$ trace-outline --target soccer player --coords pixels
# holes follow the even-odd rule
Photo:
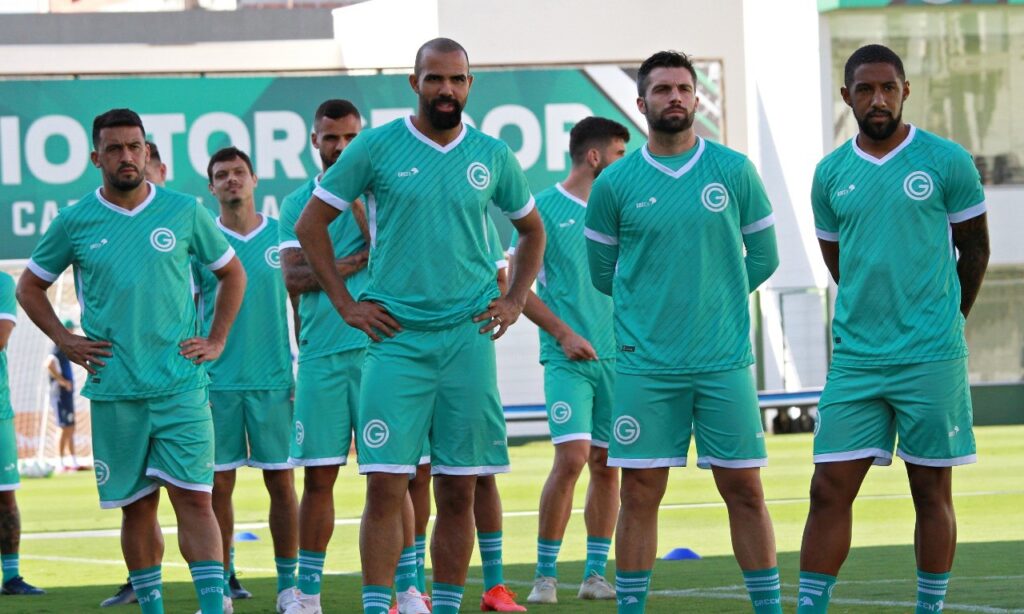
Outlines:
[[[293,382],[287,320],[287,293],[280,270],[278,221],[256,212],[254,198],[257,181],[249,155],[233,146],[216,151],[208,163],[209,189],[221,206],[217,223],[246,270],[248,281],[239,313],[221,356],[210,364],[210,397],[216,441],[215,450],[213,505],[220,529],[225,553],[226,590],[234,599],[240,596],[232,590],[234,515],[232,501],[237,468],[245,465],[261,469],[270,500],[269,522],[276,561],[297,559],[297,505],[292,468],[288,461],[291,436]],[[213,301],[218,289],[216,276],[203,271],[200,286],[203,327],[213,324]],[[293,568],[279,570],[277,612],[282,612],[295,600]]]
[[[464,48],[452,39],[438,38],[425,43],[417,53],[410,85],[419,98],[416,114],[362,133],[323,177],[296,228],[307,257],[330,300],[347,323],[373,339],[367,350],[359,406],[359,471],[367,475],[367,499],[360,530],[364,612],[387,612],[393,576],[402,548],[402,502],[419,459],[422,441],[429,435],[437,517],[430,550],[434,567],[433,604],[435,614],[453,613],[459,610],[473,542],[473,505],[477,476],[508,471],[508,454],[504,418],[496,384],[494,343],[519,316],[541,260],[545,234],[525,177],[508,145],[463,124],[461,115],[473,80]],[[334,265],[327,226],[363,193],[371,194],[368,204],[373,242],[369,285],[354,300]],[[500,297],[484,241],[486,205],[492,201],[511,219],[521,235],[516,265],[508,294]]]
[[[638,107],[649,125],[649,142],[602,173],[594,183],[588,204],[585,229],[592,280],[597,289],[613,297],[617,355],[609,465],[622,467],[621,504],[616,531],[616,587],[619,613],[643,612],[656,551],[658,508],[664,494],[670,466],[685,466],[691,434],[695,434],[699,468],[710,468],[728,511],[733,548],[756,612],[781,612],[773,530],[764,499],[759,468],[767,464],[764,436],[753,376],[748,294],[768,278],[778,264],[771,205],[753,165],[744,155],[698,137],[692,128],[698,103],[696,71],[687,55],[665,50],[646,59],[637,73]],[[685,263],[668,277],[665,263]]]
[[[340,466],[346,464],[354,426],[362,364],[368,339],[363,332],[347,325],[337,313],[312,272],[295,234],[295,225],[315,188],[322,178],[322,174],[309,180],[283,201],[279,229],[280,258],[285,285],[294,302],[297,297],[298,369],[295,396],[294,420],[289,459],[293,465],[304,467],[304,487],[299,509],[299,544],[298,559],[281,558],[276,561],[279,572],[279,590],[286,589],[297,565],[297,602],[286,610],[290,614],[319,613],[322,574],[327,548],[334,529],[334,508],[333,489]],[[311,141],[327,171],[362,128],[359,111],[348,100],[332,99],[322,103],[315,111]],[[359,223],[361,204],[356,204],[350,214],[338,217],[329,228],[334,265],[352,293],[358,293],[366,283],[367,241]]]
[[[156,185],[163,187],[166,181],[167,173],[167,166],[162,161],[159,150],[156,144],[150,141],[146,141],[147,148],[149,149],[150,157],[145,167],[144,172],[147,180]]]
[[[21,532],[20,515],[14,491],[20,487],[17,444],[13,409],[11,405],[8,379],[6,350],[10,336],[17,322],[17,314],[14,279],[8,274],[0,271],[0,566],[2,570],[2,583],[0,587],[0,595],[42,595],[44,591],[25,582],[19,572],[19,549]]]
[[[622,157],[631,134],[618,122],[598,117],[587,117],[571,128],[569,148],[572,168],[566,180],[536,195],[537,207],[548,233],[543,265],[538,277],[538,295],[531,292],[523,313],[540,328],[540,360],[545,370],[545,394],[551,438],[555,448],[554,462],[541,496],[534,586],[528,598],[528,603],[557,603],[557,557],[571,513],[574,487],[585,465],[590,474],[584,517],[587,529],[587,560],[578,596],[582,599],[615,599],[614,590],[604,577],[618,506],[618,470],[607,465],[610,436],[615,360],[612,300],[592,287],[589,274],[583,220],[594,180],[606,167]]]
[[[851,542],[853,501],[871,464],[891,465],[893,447],[905,462],[916,513],[917,613],[942,611],[955,549],[956,529],[952,493],[952,467],[977,461],[963,326],[981,286],[989,255],[985,197],[972,156],[958,145],[906,123],[902,118],[903,103],[911,93],[900,57],[882,45],[867,45],[855,51],[846,62],[841,95],[858,122],[858,134],[819,162],[813,181],[812,200],[816,231],[825,264],[839,287],[832,329],[834,351],[827,382],[820,401],[814,441],[815,469],[810,488],[811,503],[801,550],[798,613],[824,613]]]
[[[61,431],[58,446],[61,464],[61,468],[74,471],[79,469],[74,447],[75,417],[74,392],[74,375],[71,361],[55,345],[43,363],[50,380],[50,401],[55,413],[57,423]],[[62,325],[71,332],[75,331],[72,320],[64,320]],[[67,465],[65,461],[65,449],[71,458],[71,465]]]
[[[159,188],[144,180],[143,169],[149,158],[141,119],[130,109],[113,109],[94,118],[92,164],[101,170],[103,185],[73,206],[61,210],[36,247],[18,286],[18,300],[33,321],[70,359],[88,371],[83,394],[92,400],[92,429],[97,484],[102,508],[122,508],[122,548],[143,613],[163,612],[161,565],[163,550],[157,518],[158,487],[165,485],[177,518],[179,547],[189,565],[203,614],[222,612],[230,603],[223,590],[223,559],[218,526],[211,506],[214,454],[214,435],[207,390],[208,378],[204,364],[220,356],[245,290],[245,271],[208,211],[191,197]],[[195,336],[197,317],[189,283],[189,254],[213,271],[220,280],[214,320],[208,337]],[[46,295],[47,289],[69,265],[75,268],[85,336],[73,335],[63,327]]]

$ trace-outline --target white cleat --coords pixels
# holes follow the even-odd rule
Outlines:
[[[223,610],[223,614],[233,614],[233,602],[230,597],[225,595],[223,598],[223,604],[222,606]],[[202,614],[201,609],[195,613],[198,614]]]
[[[544,604],[553,604],[557,603],[557,588],[558,580],[552,577],[542,576],[535,579],[533,587],[527,599],[527,603]]]
[[[284,612],[284,614],[324,614],[320,604],[320,595],[306,595],[297,590],[295,593],[295,601],[290,604]]]
[[[426,602],[423,595],[414,587],[410,587],[408,590],[397,594],[397,610],[398,614],[430,614],[431,611]]]
[[[295,588],[286,588],[278,593],[276,604],[276,612],[279,614],[284,614],[293,603],[297,602],[297,594]]]
[[[580,599],[591,600],[611,600],[616,598],[616,593],[614,589],[602,575],[592,574],[585,579],[581,584],[577,597]]]

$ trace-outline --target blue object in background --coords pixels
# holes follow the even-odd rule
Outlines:
[[[236,533],[234,537],[235,541],[258,541],[259,537],[254,533],[246,531],[247,532],[242,532]]]
[[[690,548],[675,548],[662,558],[665,560],[700,560],[702,557]]]

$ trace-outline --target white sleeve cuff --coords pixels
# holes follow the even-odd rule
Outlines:
[[[775,222],[774,214],[773,213],[761,219],[740,228],[741,234],[746,235],[752,234],[773,226]]]
[[[506,259],[496,260],[495,263],[496,269],[500,270],[508,268],[510,262]]]
[[[30,259],[26,267],[34,274],[45,281],[52,283],[57,279],[59,275],[47,271],[37,264],[37,263]]]
[[[326,203],[342,212],[348,209],[351,205],[351,203],[341,199],[317,184],[312,194]]]
[[[949,214],[948,217],[950,223],[959,223],[984,214],[987,210],[987,206],[985,201],[984,201],[967,209],[957,212]]]
[[[288,249],[293,248],[297,249],[301,249],[301,245],[299,241],[295,240],[284,241],[280,242],[279,247],[280,250]]]
[[[17,317],[15,314],[5,313],[0,313],[0,320],[6,320],[11,321],[17,323]]]
[[[511,220],[521,219],[530,213],[535,207],[535,202],[532,194],[525,206],[518,210],[511,212],[506,212],[505,215]]]
[[[507,252],[510,256],[515,255],[516,251],[516,246],[510,246]]]
[[[816,235],[819,239],[831,242],[839,242],[839,233],[835,232],[830,232],[826,231],[816,228],[815,231]]]
[[[212,263],[208,264],[207,267],[210,271],[216,271],[227,265],[235,255],[235,250],[229,246],[226,252],[222,256]]]
[[[589,228],[584,227],[584,233],[585,237],[593,241],[607,245],[614,246],[618,245],[618,239],[609,235],[604,234]]]

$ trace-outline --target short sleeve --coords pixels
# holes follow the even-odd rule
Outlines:
[[[222,232],[218,229],[211,213],[203,206],[196,202],[193,233],[193,240],[190,246],[190,253],[195,256],[198,261],[212,271],[218,270],[228,264],[235,254],[234,250],[228,243]]]
[[[527,179],[516,157],[506,145],[504,165],[498,177],[498,181],[493,198],[495,203],[509,219],[515,220],[526,216],[534,209],[535,205]]]
[[[74,251],[71,239],[66,230],[63,216],[58,214],[33,251],[27,267],[36,275],[47,282],[53,282],[66,268],[74,263]]]
[[[737,196],[739,201],[741,233],[745,235],[749,235],[773,226],[775,222],[772,207],[762,181],[751,161],[746,159],[740,171],[736,187]]]
[[[279,249],[297,248],[301,248],[297,237],[295,233],[295,226],[303,208],[306,203],[299,203],[298,198],[290,195],[286,197],[280,210],[279,225],[278,231]]]
[[[490,259],[494,262],[497,269],[508,268],[508,262],[506,255],[502,247],[500,237],[496,227],[493,221],[489,215],[485,213],[485,217],[487,229],[487,241]]]
[[[815,172],[812,184],[811,195],[812,207],[815,223],[816,234],[818,238],[826,241],[839,242],[839,227],[838,220],[832,207],[822,176],[820,166]]]
[[[517,230],[513,228],[513,231],[510,240],[510,245],[508,251],[509,254],[514,254],[516,250],[518,243],[519,235]]]
[[[367,133],[361,133],[349,144],[335,163],[327,170],[314,190],[313,195],[333,207],[342,211],[348,209],[352,202],[366,191],[372,182],[373,172]]]
[[[946,176],[945,195],[945,204],[950,223],[959,223],[980,215],[986,211],[985,197],[979,173],[970,154],[965,150],[958,147],[958,151],[949,158],[949,165]]]
[[[15,284],[13,279],[10,275],[0,272],[0,320],[9,320],[17,323],[17,308],[15,294]]]
[[[594,184],[588,201],[584,234],[589,240],[608,245],[618,245],[619,213],[619,208],[614,195],[614,191],[610,183],[603,176],[598,178]]]

